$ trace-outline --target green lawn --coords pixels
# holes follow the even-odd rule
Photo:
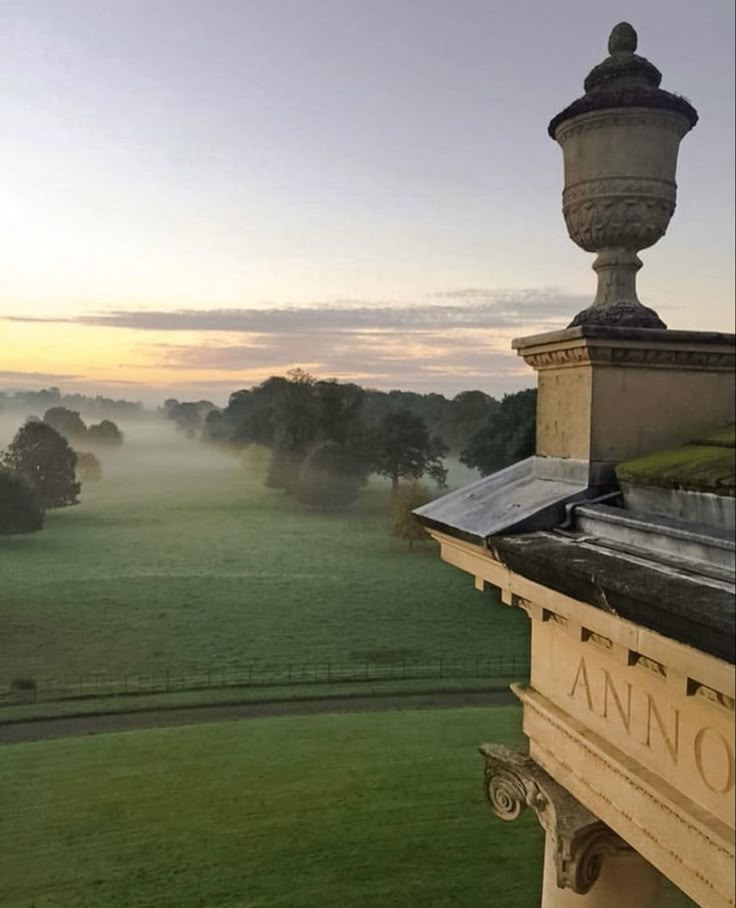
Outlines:
[[[492,740],[521,745],[520,709],[512,707],[261,719],[0,747],[0,842],[0,903],[6,908],[290,908],[387,908],[399,906],[532,908],[539,904],[543,837],[535,819],[527,812],[513,824],[497,820],[484,801],[478,743]],[[673,908],[692,904],[671,892],[663,904]]]
[[[308,513],[282,493],[265,488],[253,470],[231,457],[201,445],[179,441],[157,428],[131,429],[123,452],[103,457],[104,480],[84,487],[81,505],[48,513],[46,529],[30,536],[0,539],[0,619],[4,628],[0,645],[0,690],[15,678],[74,680],[98,672],[115,675],[231,669],[245,664],[410,663],[446,658],[467,661],[496,654],[525,656],[528,651],[528,623],[523,613],[500,606],[493,595],[474,592],[471,578],[442,563],[433,542],[412,553],[386,534],[387,489],[383,485],[370,488],[352,511],[341,514]]]
[[[520,742],[520,710],[503,708],[264,719],[12,746],[0,749],[0,839],[3,843],[0,903],[6,908],[138,908],[142,906],[258,908],[347,908],[419,905],[527,908],[538,900],[542,837],[531,816],[513,825],[499,822],[484,803],[477,744],[492,737]]]

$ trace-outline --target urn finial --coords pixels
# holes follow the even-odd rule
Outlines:
[[[608,41],[609,56],[591,70],[584,82],[585,93],[550,121],[548,132],[563,149],[565,175],[563,211],[570,238],[585,251],[598,253],[593,267],[598,277],[597,294],[592,304],[576,316],[570,326],[592,324],[661,329],[667,327],[655,311],[642,305],[636,294],[636,275],[642,264],[636,252],[654,245],[664,235],[675,208],[676,196],[675,172],[680,140],[696,123],[699,115],[687,100],[660,88],[661,73],[650,61],[636,53],[638,38],[634,27],[625,21],[614,26]]]
[[[636,50],[638,42],[638,37],[636,31],[630,23],[626,22],[621,22],[614,27],[609,38],[608,45],[609,55],[616,56],[627,54],[633,54]]]

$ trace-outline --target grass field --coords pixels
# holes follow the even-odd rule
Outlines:
[[[132,429],[122,452],[103,457],[104,481],[84,487],[80,506],[49,512],[45,530],[29,536],[0,539],[0,618],[4,630],[0,644],[0,688],[14,679],[74,679],[81,675],[225,670],[248,663],[378,663],[419,662],[443,656],[468,660],[495,654],[527,654],[529,625],[523,613],[500,606],[493,595],[475,592],[470,578],[442,563],[432,542],[412,553],[387,535],[387,489],[383,486],[370,487],[354,510],[341,514],[307,513],[284,494],[264,488],[259,475],[233,458],[198,444],[183,442],[161,428]]]
[[[0,903],[6,908],[361,908],[401,906],[531,908],[539,903],[543,840],[537,822],[528,812],[513,824],[494,818],[484,799],[478,743],[489,740],[521,744],[520,710],[513,707],[261,719],[0,747],[0,841]],[[679,894],[670,891],[662,906],[692,905]]]
[[[318,908],[384,907],[413,905],[525,908],[538,902],[542,836],[531,816],[509,825],[495,819],[483,799],[477,743],[497,736],[512,743],[520,740],[520,711],[515,707],[254,720],[12,746],[0,749],[0,839],[3,843],[0,903],[6,908],[195,908]]]

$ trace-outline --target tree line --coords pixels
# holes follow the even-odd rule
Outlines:
[[[485,476],[534,453],[536,391],[531,389],[507,395],[500,401],[480,391],[464,391],[451,399],[435,394],[365,389],[356,384],[318,379],[299,369],[231,394],[226,408],[219,408],[209,401],[181,402],[170,398],[161,410],[183,433],[210,443],[240,449],[256,445],[268,451],[267,486],[289,492],[305,504],[324,509],[342,507],[354,501],[371,474],[390,479],[394,509],[395,533],[411,541],[422,536],[418,526],[411,526],[411,512],[431,496],[415,483],[425,475],[443,489],[448,475],[444,459],[451,452],[459,455],[460,461]],[[81,483],[101,478],[101,464],[96,454],[79,448],[121,445],[124,437],[115,423],[106,419],[88,427],[78,412],[57,404],[47,409],[42,420],[32,417],[21,427],[6,451],[0,454],[0,535],[41,529],[44,510],[78,504]]]
[[[57,386],[38,390],[19,390],[14,392],[0,391],[0,411],[11,412],[38,413],[53,407],[61,407],[99,418],[112,420],[137,418],[144,414],[143,403],[111,398],[100,395],[91,396],[78,393],[63,393]]]
[[[109,420],[87,427],[78,412],[57,406],[47,409],[42,421],[31,416],[20,428],[6,450],[0,454],[0,535],[11,535],[36,531],[42,529],[46,510],[78,504],[82,481],[92,481],[101,479],[102,471],[99,457],[91,451],[75,451],[71,444],[84,440],[86,444],[97,447],[118,446],[123,443],[123,435],[115,423]]]
[[[267,448],[271,454],[265,484],[292,493],[307,504],[332,508],[352,502],[371,473],[389,478],[395,500],[402,480],[417,480],[426,475],[444,489],[448,472],[443,459],[450,453],[457,454],[462,462],[486,475],[534,452],[536,390],[507,395],[500,401],[480,391],[463,391],[450,400],[442,395],[397,391],[384,392],[334,380],[321,380],[298,368],[282,376],[273,376],[252,388],[234,391],[222,410],[209,401],[181,402],[173,398],[166,401],[162,413],[184,433],[211,443],[240,448],[256,445]]]

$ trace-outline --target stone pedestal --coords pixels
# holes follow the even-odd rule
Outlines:
[[[621,328],[589,325],[513,340],[513,348],[539,373],[536,454],[540,457],[571,459],[589,464],[591,485],[606,484],[615,464],[655,451],[687,443],[696,435],[733,421],[735,397],[736,340],[732,334],[665,330]]]

